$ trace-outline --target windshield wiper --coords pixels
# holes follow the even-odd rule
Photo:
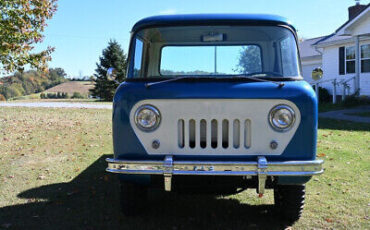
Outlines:
[[[257,73],[253,73],[247,74],[237,75],[233,77],[234,79],[237,78],[249,79],[250,80],[264,82],[270,82],[274,84],[278,85],[279,88],[283,87],[285,84],[281,82],[276,82],[271,80],[261,79],[261,75],[263,75],[265,76],[269,74],[282,77],[283,76],[279,73],[271,72],[262,72],[264,73],[259,72]],[[193,79],[197,77],[191,76],[183,76],[181,77],[176,77],[169,79],[159,81],[155,82],[146,83],[144,87],[149,88],[154,85],[171,82],[184,79]]]
[[[160,81],[147,83],[145,85],[146,88],[148,88],[154,85],[159,84],[170,82],[171,82],[183,79],[193,79],[196,77],[190,76],[192,77],[188,76],[185,76],[181,77],[177,77],[173,78]]]
[[[279,88],[283,87],[285,84],[282,82],[277,82],[270,80],[268,80],[260,78],[261,77],[265,77],[267,75],[273,75],[281,77],[283,76],[279,73],[273,72],[257,72],[255,73],[244,74],[240,75],[234,76],[234,78],[241,78],[258,81],[263,82],[270,82],[274,84],[278,85]]]

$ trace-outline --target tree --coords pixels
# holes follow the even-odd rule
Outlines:
[[[98,97],[103,100],[112,101],[114,93],[118,85],[116,82],[110,81],[106,78],[107,69],[111,67],[115,68],[117,71],[117,80],[120,82],[124,80],[125,76],[125,72],[127,65],[127,57],[119,44],[114,40],[110,40],[107,47],[102,52],[102,56],[99,58],[100,62],[96,64],[97,68],[94,75],[95,81],[95,87],[91,90],[91,94],[96,97]]]
[[[42,33],[47,25],[45,20],[51,19],[57,8],[56,0],[0,0],[0,66],[0,71],[5,72],[12,72],[16,70],[23,71],[25,65],[30,64],[30,66],[46,71],[47,69],[47,61],[52,60],[50,55],[54,48],[49,47],[45,50],[38,53],[31,53],[34,44],[42,42],[43,37]]]
[[[262,71],[261,57],[260,48],[257,46],[252,45],[250,46],[244,46],[240,52],[239,60],[236,68],[234,71],[244,74],[253,73]]]
[[[41,92],[47,89],[66,81],[65,77],[66,75],[62,68],[51,68],[48,73],[44,73],[39,71],[32,70],[21,72],[16,72],[11,76],[1,78],[0,87],[0,93],[7,99],[20,96]]]

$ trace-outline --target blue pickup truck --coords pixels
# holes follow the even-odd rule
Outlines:
[[[116,90],[113,107],[113,130],[114,158],[108,160],[107,172],[119,174],[121,185],[121,203],[123,214],[134,215],[142,213],[149,187],[159,187],[166,191],[221,194],[235,194],[247,189],[255,189],[261,197],[266,189],[273,189],[277,213],[288,220],[298,221],[303,208],[305,193],[305,184],[312,176],[323,173],[322,160],[316,160],[317,118],[317,98],[311,86],[302,80],[296,30],[285,18],[269,15],[232,14],[202,14],[198,15],[167,15],[145,18],[135,24],[132,30],[126,79]],[[114,80],[115,70],[111,68],[107,70],[107,78]]]

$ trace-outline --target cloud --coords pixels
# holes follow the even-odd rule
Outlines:
[[[177,12],[177,10],[175,9],[165,9],[167,10],[163,10],[158,13],[162,15],[176,14]]]

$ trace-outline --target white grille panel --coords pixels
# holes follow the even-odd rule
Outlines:
[[[297,129],[301,118],[299,110],[292,102],[285,100],[243,99],[176,99],[168,100],[164,99],[162,100],[144,100],[137,103],[130,112],[130,121],[132,128],[148,154],[185,155],[277,155],[281,154],[289,143]],[[273,107],[280,104],[286,104],[292,107],[296,114],[296,118],[294,126],[288,131],[283,133],[273,130],[269,124],[268,119],[268,114]],[[145,132],[137,128],[134,121],[134,114],[137,108],[145,104],[150,104],[156,107],[160,112],[162,117],[161,122],[158,128],[151,132]],[[157,139],[160,143],[160,147],[157,149],[152,148],[152,142]],[[270,146],[271,141],[277,141],[279,146],[275,149],[271,149]]]
[[[239,119],[234,119],[230,121],[226,119],[224,119],[221,121],[215,119],[209,120],[204,119],[198,120],[192,119],[188,120],[180,119],[178,121],[178,145],[180,149],[193,148],[200,146],[200,148],[205,149],[209,148],[214,149],[221,147],[224,149],[228,149],[232,148],[236,149],[243,148],[249,149],[251,144],[250,142],[251,130],[250,120],[246,119],[242,124],[245,124],[241,127]],[[189,125],[189,131],[187,134],[185,131],[184,126]],[[188,136],[186,144],[184,137]],[[241,145],[240,143],[242,139],[243,143]],[[222,135],[218,137],[220,132]]]

